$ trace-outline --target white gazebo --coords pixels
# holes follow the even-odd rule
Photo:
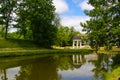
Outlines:
[[[80,36],[78,35],[76,36],[74,36],[73,39],[73,46],[72,44],[73,48],[74,49],[81,49],[82,47],[82,40]]]

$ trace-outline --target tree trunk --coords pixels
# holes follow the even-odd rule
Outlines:
[[[5,39],[7,39],[8,31],[8,23],[7,21],[5,28],[5,37],[4,35]]]
[[[9,80],[7,78],[6,69],[4,69],[4,80]]]

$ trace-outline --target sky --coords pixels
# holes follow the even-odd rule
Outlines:
[[[86,3],[89,1],[87,0],[53,0],[53,3],[56,9],[55,11],[58,15],[59,14],[61,20],[60,23],[64,26],[70,26],[68,27],[73,26],[75,29],[76,30],[82,33],[84,33],[82,31],[82,27],[80,26],[80,22],[85,22],[85,21],[90,19],[90,17],[89,17],[84,14],[84,10],[90,10],[94,8],[90,5]]]

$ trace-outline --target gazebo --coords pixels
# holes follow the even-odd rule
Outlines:
[[[81,49],[82,47],[82,38],[78,35],[76,36],[74,36],[73,39],[73,46],[72,44],[74,50],[76,47],[77,49]]]

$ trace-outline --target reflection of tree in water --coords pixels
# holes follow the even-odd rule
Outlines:
[[[43,58],[43,61],[42,59],[35,63],[23,66],[21,68],[19,75],[16,76],[16,80],[57,80],[58,76],[57,78],[58,74],[57,76],[57,67],[56,62],[52,59],[48,57],[49,58]]]
[[[37,59],[32,62],[31,61],[26,65],[25,63],[22,67],[21,65],[21,68],[19,72],[20,73],[16,75],[16,80],[60,80],[62,79],[62,75],[60,74],[58,74],[58,70],[72,70],[76,68],[77,68],[75,64],[73,63],[74,61],[79,63],[80,65],[84,65],[82,64],[86,63],[87,59],[86,60],[86,55],[80,55],[76,54],[75,56],[76,56],[74,60],[73,59],[73,55],[54,55],[46,57],[44,57]],[[120,59],[119,60],[120,56],[120,55],[113,56],[113,55],[102,55],[98,54],[98,60],[93,60],[93,58],[90,58],[89,61],[96,66],[95,67],[93,70],[94,74],[94,79],[97,80],[104,80],[105,74],[109,72],[111,69],[111,64],[114,68],[116,66],[114,65],[119,65]],[[113,57],[113,65],[112,62],[112,58]],[[79,69],[82,66],[78,66]],[[6,79],[1,79],[4,80],[8,80]]]
[[[103,55],[99,54],[98,55],[98,60],[92,63],[95,65],[95,68],[93,69],[94,75],[95,80],[101,79],[99,80],[104,80],[106,74],[110,72],[111,70],[112,59],[112,55],[105,55],[101,54]]]
[[[113,59],[113,64],[112,65],[113,69],[119,66],[120,66],[120,54],[118,54],[114,56]]]
[[[7,78],[6,69],[4,69],[0,70],[0,72],[1,80],[9,80]]]
[[[19,74],[16,75],[16,80],[61,80],[62,77],[59,73],[58,75],[58,70],[63,70],[74,69],[74,67],[72,63],[72,58],[71,60],[72,55],[60,55],[62,56],[58,55],[51,55],[53,56],[44,57],[36,59],[34,59],[33,61],[29,60],[31,61],[26,61],[22,62],[26,64],[18,64],[21,65],[20,69]],[[2,72],[0,74],[2,74],[2,79],[0,79],[1,80],[6,80],[8,79],[4,77],[7,77],[3,74],[6,74],[4,70],[4,73],[2,68]]]
[[[74,69],[74,65],[73,67],[72,62],[71,55],[66,56],[68,55],[64,56],[66,55],[62,56],[61,56],[57,59],[58,63],[58,68],[61,70],[70,70],[68,69],[73,70]]]
[[[104,80],[120,80],[120,54],[116,54],[118,55],[113,55],[112,59],[113,61],[112,65],[112,69],[110,73],[106,75],[106,79]]]
[[[16,80],[61,80],[62,76],[56,72],[60,69],[61,70],[65,70],[72,69],[70,70],[74,69],[74,67],[72,63],[72,58],[71,60],[72,55],[62,55],[64,56],[60,55],[62,56],[58,55],[53,55],[55,56],[47,57],[43,58],[38,61],[35,63],[23,66],[21,66],[21,71],[20,69],[19,75],[16,75]]]

